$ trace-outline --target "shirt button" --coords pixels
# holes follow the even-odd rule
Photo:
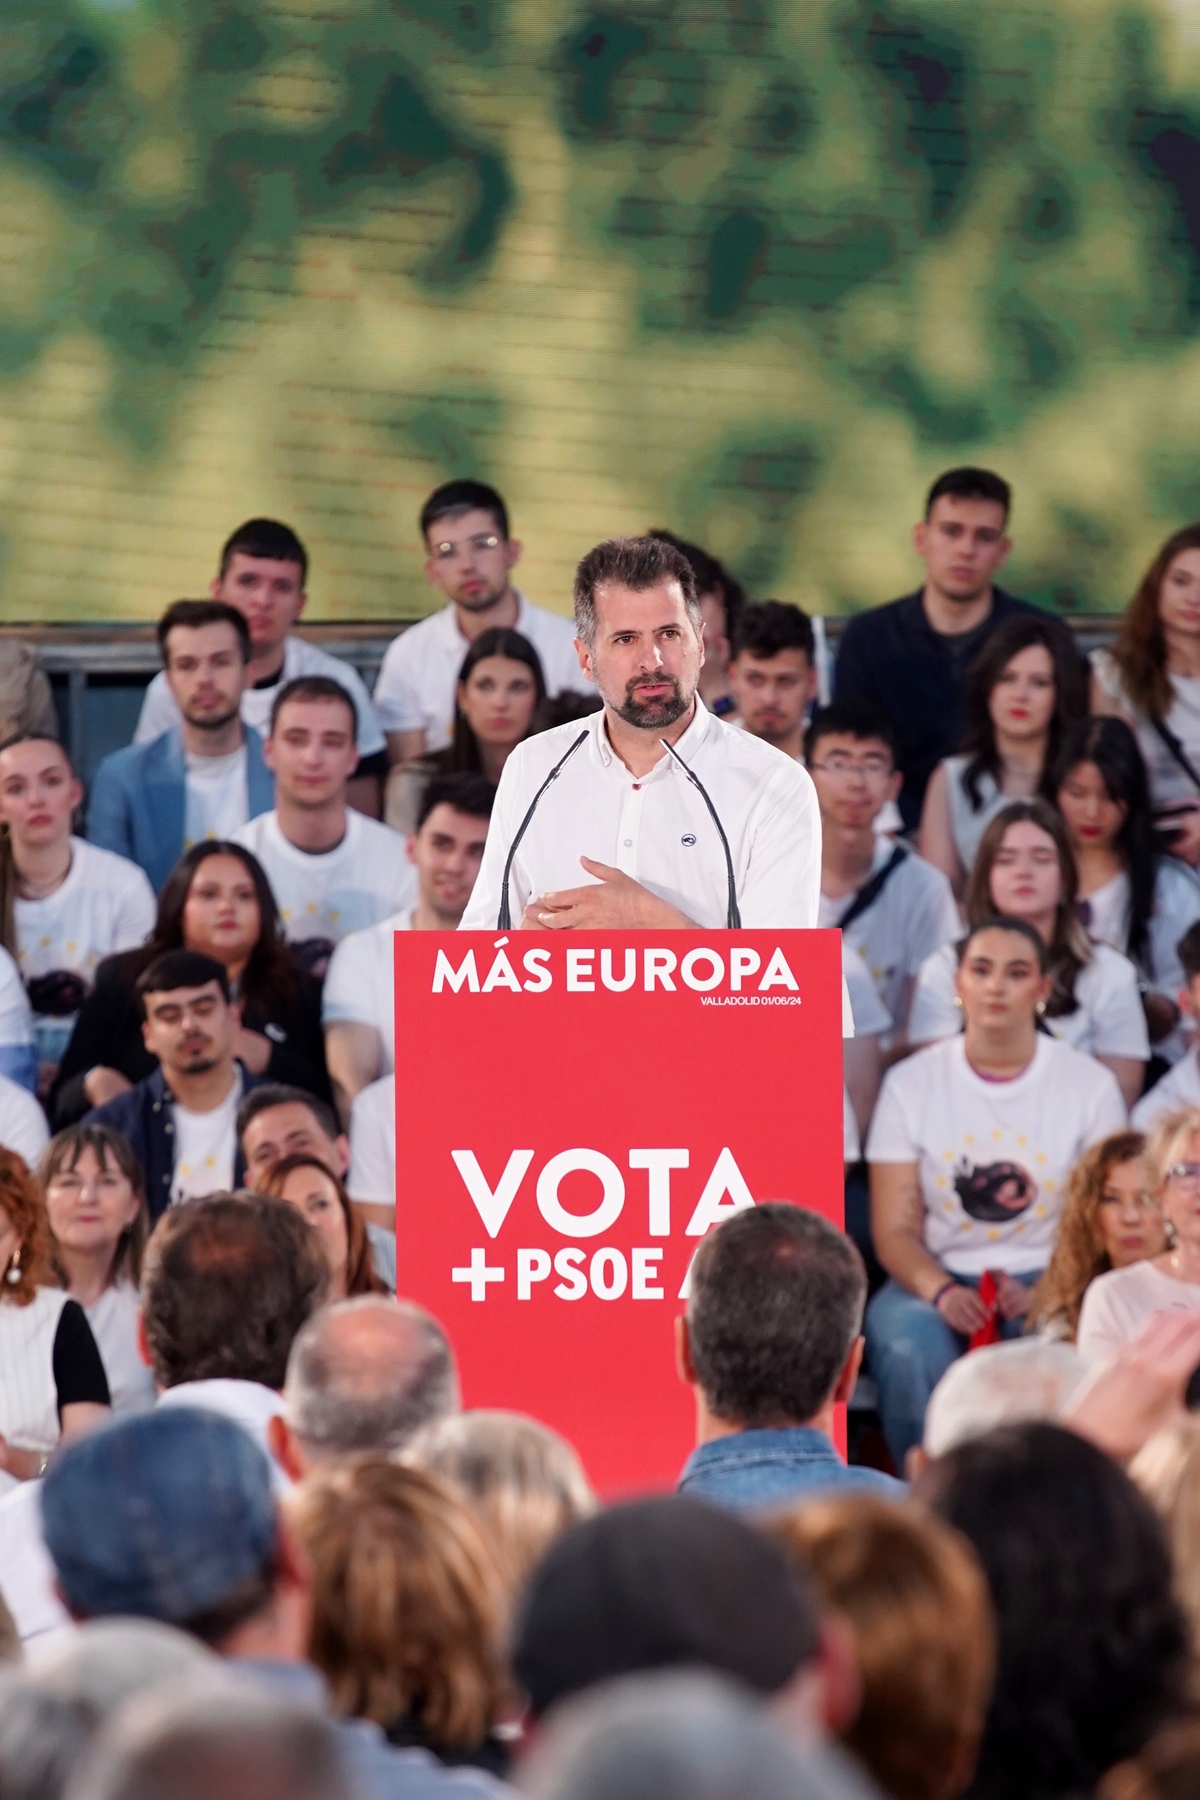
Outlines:
[[[624,847],[632,847],[632,840],[630,839],[623,840]]]
[[[631,785],[633,786],[633,791],[640,791],[641,785],[640,783],[635,783]]]

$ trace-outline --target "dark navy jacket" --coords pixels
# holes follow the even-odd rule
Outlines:
[[[103,1124],[127,1138],[143,1169],[151,1223],[155,1222],[169,1206],[174,1167],[174,1135],[171,1108],[174,1099],[160,1067],[125,1093],[86,1114],[85,1123]],[[240,1064],[243,1096],[264,1082]],[[244,1181],[245,1165],[238,1145],[232,1185],[238,1188]]]

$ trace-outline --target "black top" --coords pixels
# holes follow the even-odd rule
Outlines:
[[[100,1353],[84,1310],[76,1300],[68,1299],[62,1309],[53,1345],[52,1362],[59,1416],[65,1406],[83,1402],[106,1406],[111,1404],[110,1390]]]
[[[938,762],[959,750],[964,729],[964,684],[966,671],[992,632],[1012,616],[1039,610],[995,587],[992,610],[985,620],[971,632],[956,636],[936,632],[925,615],[922,590],[888,604],[856,615],[848,622],[838,648],[835,673],[835,698],[866,700],[881,708],[890,718],[899,740],[899,763],[905,777],[898,804],[907,830],[918,825],[927,784]]]
[[[93,989],[80,1012],[48,1102],[53,1128],[59,1130],[83,1117],[91,1105],[82,1088],[85,1075],[96,1065],[114,1068],[135,1085],[156,1070],[159,1064],[144,1047],[140,1006],[134,983],[147,961],[144,947],[105,959],[98,967]],[[300,1087],[328,1103],[332,1099],[324,1056],[320,985],[311,974],[296,968],[295,1008],[289,1019],[272,1016],[280,1009],[263,1007],[251,995],[243,995],[242,1021],[246,1029],[268,1037],[272,1053],[262,1079]]]

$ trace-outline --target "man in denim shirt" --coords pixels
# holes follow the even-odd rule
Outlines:
[[[832,1443],[834,1408],[852,1393],[864,1349],[861,1328],[867,1290],[866,1272],[855,1244],[818,1215],[792,1204],[769,1203],[732,1214],[701,1244],[693,1263],[687,1316],[677,1323],[680,1374],[696,1390],[697,1446],[683,1469],[679,1490],[734,1509],[770,1508],[805,1495],[852,1489],[903,1497],[904,1485],[879,1471],[843,1464]]]

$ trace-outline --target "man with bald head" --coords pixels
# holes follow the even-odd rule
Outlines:
[[[289,1359],[284,1390],[284,1414],[272,1423],[272,1450],[285,1471],[298,1481],[318,1465],[364,1450],[389,1453],[402,1448],[421,1427],[460,1410],[460,1392],[452,1348],[440,1324],[416,1305],[366,1295],[324,1307],[296,1336]]]

